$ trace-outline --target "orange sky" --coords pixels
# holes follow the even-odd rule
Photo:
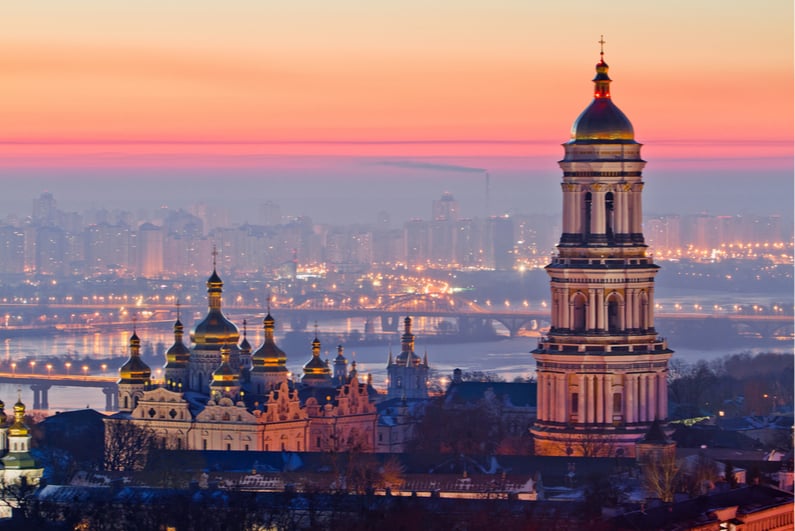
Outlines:
[[[726,159],[765,160],[767,165],[792,166],[793,110],[793,9],[790,0],[767,0],[762,10],[745,1],[726,0],[616,1],[596,3],[578,0],[563,3],[502,0],[367,2],[357,0],[269,2],[250,0],[171,2],[140,0],[123,4],[96,0],[43,0],[4,5],[0,38],[0,164],[7,166],[108,165],[226,165],[267,164],[269,157],[282,155],[452,157],[467,155],[557,157],[573,120],[589,102],[600,33],[605,35],[614,99],[634,123],[637,139],[649,147],[643,154],[678,164],[726,164]]]

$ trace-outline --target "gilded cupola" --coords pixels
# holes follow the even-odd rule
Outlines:
[[[231,389],[239,387],[239,374],[231,367],[229,362],[230,356],[230,350],[228,345],[223,345],[220,350],[221,354],[221,364],[212,374],[212,379],[211,388],[214,390],[223,390],[227,392]]]
[[[29,435],[29,429],[24,420],[26,408],[20,397],[14,407],[14,421],[8,429],[8,435],[11,437],[23,437]]]
[[[594,98],[590,105],[581,113],[572,126],[570,143],[635,143],[633,126],[627,117],[612,101],[610,90],[611,80],[608,75],[609,68],[604,59],[603,47],[600,53],[600,60],[596,65],[596,75],[593,80],[594,84]],[[603,40],[599,41],[604,44]]]
[[[129,345],[130,357],[122,366],[119,371],[120,373],[120,379],[118,383],[123,384],[148,384],[151,378],[151,368],[140,358],[140,340],[135,330],[130,339]]]
[[[261,347],[252,355],[252,371],[257,372],[287,372],[286,361],[286,355],[275,343],[274,336],[275,322],[269,311],[263,321],[264,331],[264,341]]]
[[[205,318],[196,325],[191,333],[191,339],[196,348],[204,350],[219,350],[222,345],[237,345],[240,335],[238,328],[224,316],[221,310],[223,285],[214,265],[212,274],[206,283],[208,296],[208,312]]]
[[[313,382],[318,383],[323,383],[330,382],[331,376],[331,371],[327,363],[320,358],[321,344],[317,336],[317,328],[315,331],[315,337],[312,343],[312,358],[304,365],[303,370],[304,374],[302,378],[302,382],[307,383]]]
[[[186,368],[190,357],[190,351],[183,341],[184,327],[178,316],[176,321],[174,324],[174,344],[166,351],[166,368]]]

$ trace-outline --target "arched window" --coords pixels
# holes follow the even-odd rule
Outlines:
[[[584,235],[587,239],[591,232],[591,218],[592,200],[592,196],[591,192],[587,192],[585,195],[584,205],[583,220]]]
[[[616,414],[621,414],[622,412],[622,394],[620,393],[614,393],[613,396],[613,413]]]
[[[614,293],[608,297],[607,304],[607,328],[609,333],[617,333],[621,331],[623,327],[623,323],[621,318],[620,305],[620,300],[618,294]]]
[[[640,296],[639,307],[639,318],[638,329],[645,330],[650,327],[648,321],[649,317],[649,301],[647,293],[643,291]]]
[[[614,197],[612,192],[608,192],[605,196],[605,211],[606,221],[605,231],[608,239],[612,240],[613,236],[615,215],[614,208]]]
[[[571,322],[573,331],[578,332],[584,332],[586,329],[586,298],[580,291],[574,295],[572,302],[572,317]]]

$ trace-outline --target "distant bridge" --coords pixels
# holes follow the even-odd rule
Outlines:
[[[0,372],[0,383],[23,385],[29,385],[34,394],[34,401],[32,409],[49,409],[48,393],[51,386],[70,387],[84,387],[101,388],[106,400],[106,411],[118,411],[118,378],[114,377],[79,375],[49,375],[23,374]]]
[[[513,337],[526,327],[542,328],[550,325],[550,308],[532,308],[523,304],[493,304],[489,302],[480,304],[455,294],[419,294],[415,293],[376,297],[360,297],[338,292],[320,291],[290,299],[282,298],[270,308],[276,318],[289,322],[293,330],[305,330],[311,320],[337,319],[349,317],[365,319],[367,329],[379,318],[382,331],[399,331],[402,316],[449,318],[456,321],[458,332],[463,335],[472,335],[496,321],[502,324]],[[764,338],[791,337],[794,331],[793,316],[780,312],[773,313],[687,312],[656,312],[657,324],[688,323],[692,325],[722,323],[739,335],[754,336]],[[118,311],[119,305],[105,303],[28,305],[16,303],[0,304],[0,309],[32,309],[45,314],[50,310],[61,312],[94,311]],[[57,331],[87,331],[90,327],[131,326],[129,321],[103,321],[101,317],[88,325],[54,325]],[[171,304],[144,304],[130,309],[135,311],[148,311],[157,316],[157,322],[164,322],[164,317],[176,311]],[[265,311],[261,305],[234,302],[225,304],[224,308],[233,312],[260,314]],[[0,327],[0,338],[4,331],[35,333],[36,327]],[[205,306],[191,306],[190,311],[202,312]]]

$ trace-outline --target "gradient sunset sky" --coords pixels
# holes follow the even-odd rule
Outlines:
[[[428,1],[292,0],[161,1],[41,0],[5,3],[0,14],[0,180],[36,170],[52,172],[91,168],[198,170],[302,170],[321,173],[326,164],[378,167],[394,178],[396,161],[481,168],[554,172],[573,121],[590,100],[594,64],[599,60],[599,35],[605,35],[605,58],[611,69],[613,99],[634,123],[637,140],[645,144],[644,157],[667,171],[719,172],[725,169],[791,173],[793,164],[793,7],[791,1],[669,0],[664,2],[487,0]]]

